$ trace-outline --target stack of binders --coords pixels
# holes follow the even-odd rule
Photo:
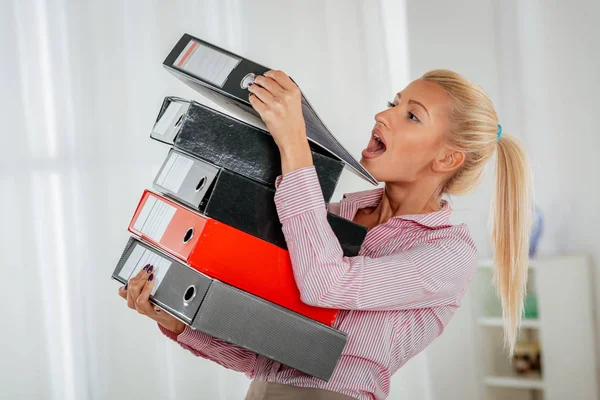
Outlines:
[[[346,342],[347,334],[331,328],[339,310],[315,307],[302,303],[274,202],[276,176],[281,175],[279,152],[272,138],[247,101],[247,87],[254,77],[269,69],[187,34],[180,39],[164,62],[165,67],[183,81],[230,112],[225,114],[194,101],[173,97],[165,98],[151,133],[151,138],[171,146],[166,158],[153,183],[153,191],[144,191],[127,230],[132,234],[111,277],[124,284],[148,263],[154,266],[155,282],[150,301],[197,330],[269,358],[323,380],[329,380]],[[329,133],[303,95],[303,108],[313,159],[325,201],[329,202],[345,165],[370,182],[376,182]],[[346,256],[357,255],[366,234],[365,228],[329,212],[328,221]]]

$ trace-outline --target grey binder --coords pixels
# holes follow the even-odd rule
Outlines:
[[[156,280],[150,302],[159,306],[172,315],[195,329],[232,344],[245,348],[315,377],[327,381],[331,376],[347,341],[347,334],[211,278],[172,258],[157,248],[139,239],[131,236],[112,274],[112,278],[124,284],[147,264],[153,265]]]

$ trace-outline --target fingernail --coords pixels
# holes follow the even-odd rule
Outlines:
[[[153,266],[151,265],[150,264],[147,270],[148,273],[151,273],[153,270]]]
[[[148,267],[150,267],[150,264],[148,264],[144,266],[143,270],[146,271],[148,270]]]
[[[149,282],[153,280],[154,276],[154,274],[150,274],[149,278],[148,279]]]

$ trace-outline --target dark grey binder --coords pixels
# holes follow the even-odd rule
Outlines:
[[[153,186],[167,196],[187,206],[223,223],[286,249],[287,245],[282,231],[274,201],[275,190],[172,148],[156,177]],[[353,222],[328,212],[328,220],[346,256],[357,256],[367,232],[366,228]]]
[[[270,69],[215,45],[194,37],[188,34],[184,34],[177,43],[163,62],[163,66],[178,78],[204,96],[212,100],[232,113],[241,114],[248,118],[257,126],[265,128],[257,113],[251,106],[248,99],[249,92],[247,88],[256,75],[262,75]],[[339,142],[331,133],[319,117],[304,95],[302,95],[302,109],[306,125],[308,139],[348,165],[350,169],[364,179],[376,186],[377,182],[372,176]]]
[[[277,176],[282,175],[279,151],[274,141],[267,132],[196,102],[168,96],[164,101],[151,134],[153,139],[169,144],[182,151],[265,185],[273,187]],[[343,162],[324,154],[318,146],[312,145],[312,157],[325,201],[329,203],[344,167]]]

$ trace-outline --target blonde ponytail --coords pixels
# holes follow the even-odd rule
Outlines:
[[[498,117],[489,96],[480,87],[457,73],[447,70],[433,70],[423,76],[424,80],[437,83],[447,91],[453,101],[449,108],[450,131],[447,138],[448,146],[465,154],[465,160],[462,166],[444,185],[442,193],[463,195],[470,192],[480,181],[488,161],[497,153],[496,174],[496,187],[491,206],[491,233],[494,250],[494,279],[502,305],[504,321],[504,338],[511,357],[514,351],[522,314],[527,281],[529,237],[532,211],[532,185],[527,158],[518,141],[515,137],[505,134],[499,135]]]
[[[494,248],[494,280],[502,304],[505,332],[505,344],[509,350],[509,356],[513,354],[523,311],[523,299],[525,294],[528,274],[528,258],[533,196],[530,172],[527,158],[517,139],[509,135],[503,134],[498,142],[495,173],[496,182],[490,210],[491,224],[491,235]]]

